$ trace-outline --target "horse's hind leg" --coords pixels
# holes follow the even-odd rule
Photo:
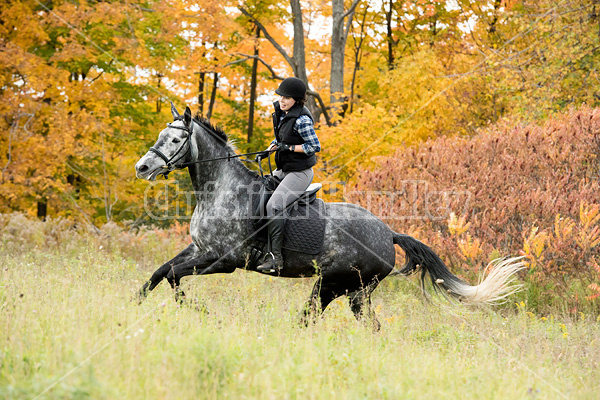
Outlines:
[[[321,314],[325,309],[338,295],[336,295],[330,286],[323,282],[323,277],[319,277],[313,288],[309,299],[305,304],[302,309],[300,317],[301,323],[307,327],[311,322],[315,322],[317,316]]]
[[[351,309],[358,321],[362,321],[366,315],[367,320],[373,322],[373,330],[378,331],[381,326],[371,305],[371,294],[378,284],[378,281],[373,281],[368,285],[361,289],[348,294]]]

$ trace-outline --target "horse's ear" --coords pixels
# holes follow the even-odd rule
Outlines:
[[[186,109],[184,113],[184,122],[186,127],[188,128],[191,126],[192,120],[192,115],[191,111],[189,107],[186,107]]]
[[[176,119],[180,117],[180,115],[177,110],[172,101],[171,104],[171,110],[173,118]]]

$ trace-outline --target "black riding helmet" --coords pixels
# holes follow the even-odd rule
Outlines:
[[[305,83],[301,79],[294,77],[284,79],[276,90],[275,93],[282,96],[289,97],[296,99],[305,99],[307,89]]]

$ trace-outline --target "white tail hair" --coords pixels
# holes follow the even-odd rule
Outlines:
[[[510,258],[497,259],[488,264],[477,286],[472,286],[462,282],[437,282],[447,290],[449,294],[460,299],[461,302],[472,304],[498,304],[506,301],[506,298],[522,289],[522,285],[512,283],[515,281],[517,272],[525,268],[524,257],[514,257]]]

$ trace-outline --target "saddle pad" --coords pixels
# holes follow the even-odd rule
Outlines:
[[[308,206],[295,204],[288,208],[287,213],[288,217],[285,225],[283,247],[285,249],[314,255],[320,253],[323,247],[324,237],[326,225],[326,209],[325,204],[321,199],[317,199]],[[248,225],[250,234],[253,234],[256,239],[263,242],[267,242],[267,229],[264,225],[256,231],[253,226],[251,218]]]

